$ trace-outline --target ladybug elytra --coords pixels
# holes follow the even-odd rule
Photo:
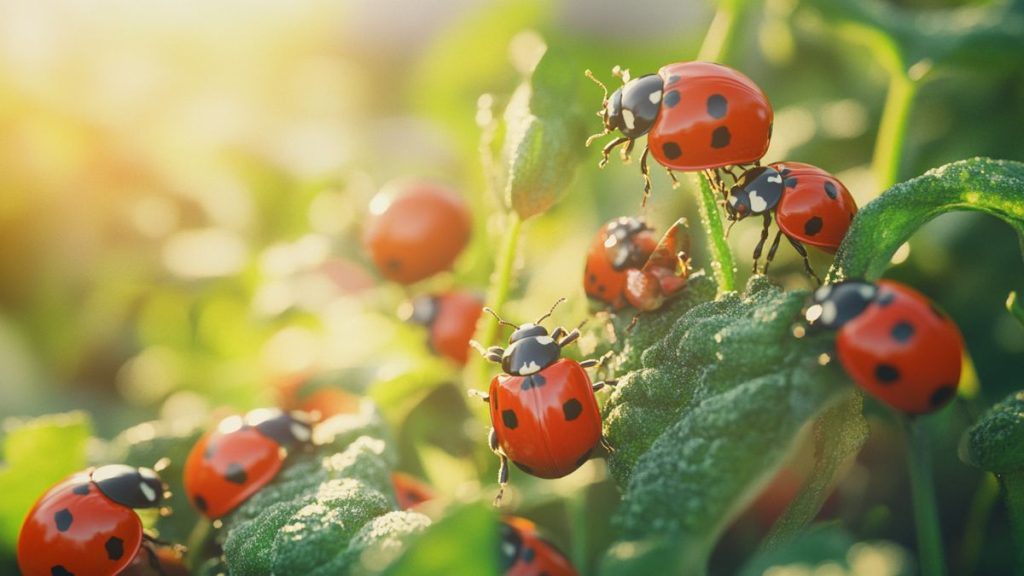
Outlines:
[[[814,293],[811,304],[805,312],[805,318],[811,328],[837,330],[836,349],[841,365],[855,383],[887,405],[907,414],[925,414],[941,408],[955,396],[960,377],[963,351],[963,341],[957,325],[920,293],[900,283],[883,280],[878,282],[848,281],[821,287]]]
[[[24,576],[69,576],[73,575],[114,576],[127,567],[142,549],[149,554],[150,562],[157,562],[155,551],[150,547],[153,539],[144,533],[142,523],[134,509],[159,508],[165,496],[166,488],[159,476],[153,469],[114,464],[84,471],[73,475],[52,487],[39,498],[24,521],[18,540],[18,564]]]
[[[563,553],[552,543],[540,535],[534,523],[521,517],[504,516],[499,524],[500,538],[500,571],[505,576],[577,576],[577,572]]]
[[[423,295],[416,298],[400,312],[400,316],[406,321],[426,327],[428,331],[427,344],[432,351],[461,365],[466,363],[470,347],[469,342],[472,337],[483,308],[483,303],[479,296],[469,291],[457,290],[434,295]]]

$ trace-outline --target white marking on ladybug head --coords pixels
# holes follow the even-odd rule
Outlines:
[[[819,301],[823,301],[828,298],[832,290],[832,285],[824,285],[817,289],[814,294],[814,298]]]
[[[156,502],[157,495],[155,491],[148,484],[144,482],[140,482],[139,486],[140,490],[147,501],[152,502]]]
[[[750,204],[752,212],[759,213],[763,212],[767,209],[768,205],[766,201],[758,195],[757,190],[751,190],[749,194]]]
[[[822,314],[822,306],[819,304],[815,304],[808,308],[805,314],[805,318],[809,323],[813,323],[818,321]]]
[[[876,289],[873,285],[869,285],[865,284],[865,285],[860,286],[858,291],[861,296],[866,300],[870,300],[874,298],[876,293]]]
[[[732,206],[736,206],[739,200],[738,196],[734,195],[730,195],[728,199],[729,204]]]
[[[531,363],[521,366],[518,371],[520,375],[531,375],[540,371],[541,367],[534,361],[529,362]]]
[[[510,558],[516,556],[517,552],[515,545],[509,542],[503,542],[501,548],[502,552],[505,556]]]
[[[292,435],[300,442],[307,442],[311,436],[311,431],[309,427],[297,422],[293,422],[290,427]]]
[[[536,342],[542,345],[548,345],[553,343],[555,341],[549,336],[540,336],[536,338]]]
[[[832,324],[836,319],[838,312],[835,302],[827,301],[822,306],[821,320],[827,325]]]
[[[624,108],[621,113],[625,125],[627,129],[632,130],[635,128],[635,121],[634,114],[629,110]]]
[[[661,101],[662,97],[662,91],[658,90],[660,91],[653,92],[649,95],[649,99],[652,104],[657,104]]]
[[[774,183],[782,183],[782,178],[780,174],[776,173],[775,175],[769,176],[765,179],[769,182]]]

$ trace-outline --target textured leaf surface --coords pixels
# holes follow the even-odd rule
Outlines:
[[[490,576],[498,574],[498,526],[493,509],[486,504],[480,503],[457,509],[434,525],[407,548],[406,552],[385,572],[386,576],[416,576],[430,574],[442,574],[446,576]]]
[[[748,502],[788,454],[800,428],[848,390],[845,377],[835,365],[821,366],[817,358],[832,347],[827,337],[795,338],[790,332],[805,302],[806,292],[784,292],[763,278],[754,278],[743,295],[731,293],[716,301],[705,301],[714,290],[700,282],[693,283],[661,316],[641,317],[622,352],[620,368],[628,369],[607,407],[607,434],[617,450],[610,458],[611,471],[625,492],[617,521],[628,539],[673,534],[695,551],[687,556],[687,572],[701,572],[707,554],[727,522]]]
[[[962,460],[977,467],[997,474],[1018,473],[1024,470],[1024,390],[1011,394],[988,410],[965,434],[960,450],[960,456]]]

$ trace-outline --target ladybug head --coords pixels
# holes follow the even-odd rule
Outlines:
[[[309,443],[312,437],[312,420],[306,413],[298,411],[285,412],[276,408],[263,408],[253,410],[246,414],[244,420],[247,425],[255,427],[260,433],[276,442],[281,446],[287,448]]]
[[[606,132],[618,131],[628,138],[634,139],[644,135],[652,128],[660,112],[664,83],[661,77],[655,74],[645,75],[635,79],[630,79],[629,72],[616,67],[612,73],[621,78],[624,84],[609,96],[606,87],[588,72],[589,77],[601,86],[605,93],[601,111],[597,112],[602,119]]]
[[[604,246],[608,260],[614,269],[619,271],[629,268],[639,269],[644,265],[656,246],[657,241],[644,221],[631,217],[620,217],[607,224]]]
[[[781,197],[783,188],[783,178],[781,174],[771,167],[757,167],[745,172],[730,190],[725,207],[729,220],[736,221],[755,214],[760,215],[774,208],[778,203]]]
[[[161,505],[166,488],[159,476],[153,469],[143,467],[137,468],[120,464],[101,466],[92,472],[91,479],[105,496],[117,503],[130,508],[155,508]]]
[[[862,281],[844,281],[836,284],[823,286],[817,289],[812,296],[811,305],[807,307],[804,313],[805,320],[812,329],[823,329],[836,330],[858,315],[874,301],[878,294],[878,287],[873,283]]]
[[[398,313],[400,319],[406,322],[422,326],[430,326],[434,321],[437,315],[439,307],[439,300],[436,296],[430,295],[422,295],[417,297],[410,303],[403,304]]]

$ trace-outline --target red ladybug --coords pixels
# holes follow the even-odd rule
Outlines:
[[[391,477],[397,503],[401,509],[406,510],[414,508],[425,502],[434,498],[435,496],[431,487],[411,475],[401,472],[392,472]]]
[[[477,294],[467,291],[456,290],[441,295],[424,295],[416,298],[409,307],[400,314],[407,321],[427,327],[429,331],[427,342],[431,350],[460,364],[465,364],[468,358],[469,342],[472,337],[483,308],[483,302]]]
[[[287,413],[274,408],[252,410],[244,416],[232,416],[222,420],[216,429],[200,438],[189,454],[184,467],[184,487],[189,499],[198,510],[212,519],[220,518],[235,508],[271,481],[277,474],[290,450],[308,445],[312,435],[311,425],[306,415],[300,412]]]
[[[828,172],[812,165],[796,162],[784,162],[751,169],[744,173],[729,193],[726,204],[728,219],[734,222],[756,214],[763,218],[762,235],[754,251],[754,273],[759,272],[757,263],[769,234],[773,211],[779,228],[767,256],[763,272],[767,272],[783,234],[802,257],[807,273],[821,282],[809,264],[804,244],[810,244],[830,254],[835,253],[843,239],[857,211],[855,200],[844,185]]]
[[[488,360],[500,364],[504,373],[493,377],[488,394],[476,393],[489,404],[492,427],[489,438],[490,447],[500,459],[499,479],[500,489],[495,502],[500,502],[508,477],[508,463],[509,459],[526,473],[542,478],[558,478],[568,475],[588,460],[594,447],[599,443],[610,449],[602,434],[601,418],[594,392],[606,385],[614,385],[615,381],[592,383],[585,369],[598,365],[599,361],[592,359],[581,362],[561,357],[561,349],[580,338],[578,328],[568,332],[559,326],[550,333],[539,324],[550,315],[550,311],[535,322],[516,326],[498,318],[499,322],[514,328],[507,348],[493,346],[485,350],[474,342],[474,347]]]
[[[812,328],[837,329],[836,348],[840,363],[852,379],[867,392],[895,409],[910,414],[924,414],[941,408],[955,396],[960,377],[963,341],[956,324],[925,297],[911,288],[896,282],[883,280],[878,282],[848,281],[821,287],[814,293],[812,303],[805,312],[805,318]]]
[[[382,275],[391,280],[404,284],[410,284],[449,268],[467,243],[471,232],[471,219],[469,211],[461,198],[451,190],[437,185],[409,181],[393,183],[384,187],[370,203],[370,216],[363,239],[376,266]]]
[[[584,275],[584,286],[588,297],[606,304],[613,310],[622,309],[628,304],[641,311],[650,311],[659,308],[669,296],[679,291],[686,283],[689,273],[689,262],[684,250],[680,250],[681,245],[689,242],[684,232],[684,220],[677,221],[659,241],[644,221],[630,217],[621,217],[606,223],[595,237],[589,250]]]
[[[637,138],[648,134],[647,145],[641,158],[641,167],[645,181],[645,200],[651,189],[646,157],[649,153],[672,174],[672,170],[690,171],[713,170],[728,166],[757,162],[767,151],[772,131],[773,111],[765,94],[755,83],[742,73],[722,65],[706,62],[685,62],[663,66],[658,73],[630,79],[628,71],[613,70],[625,83],[608,97],[607,89],[587,71],[587,75],[605,90],[602,112],[604,131],[591,137],[588,142],[617,130],[623,135],[603,147],[601,165],[606,166],[611,150],[624,143],[623,156],[627,158]],[[720,182],[722,177],[715,175],[711,181]]]
[[[500,522],[500,552],[501,568],[503,576],[577,576],[577,572],[566,557],[551,543],[540,536],[534,523],[520,517],[506,516]]]
[[[18,562],[23,576],[101,576],[118,574],[132,562],[138,552],[144,548],[150,556],[152,562],[156,562],[155,552],[148,545],[152,541],[143,531],[142,523],[134,509],[160,507],[166,488],[156,472],[148,468],[137,468],[124,465],[107,465],[75,474],[55,485],[39,498],[23,523],[18,542]]]

